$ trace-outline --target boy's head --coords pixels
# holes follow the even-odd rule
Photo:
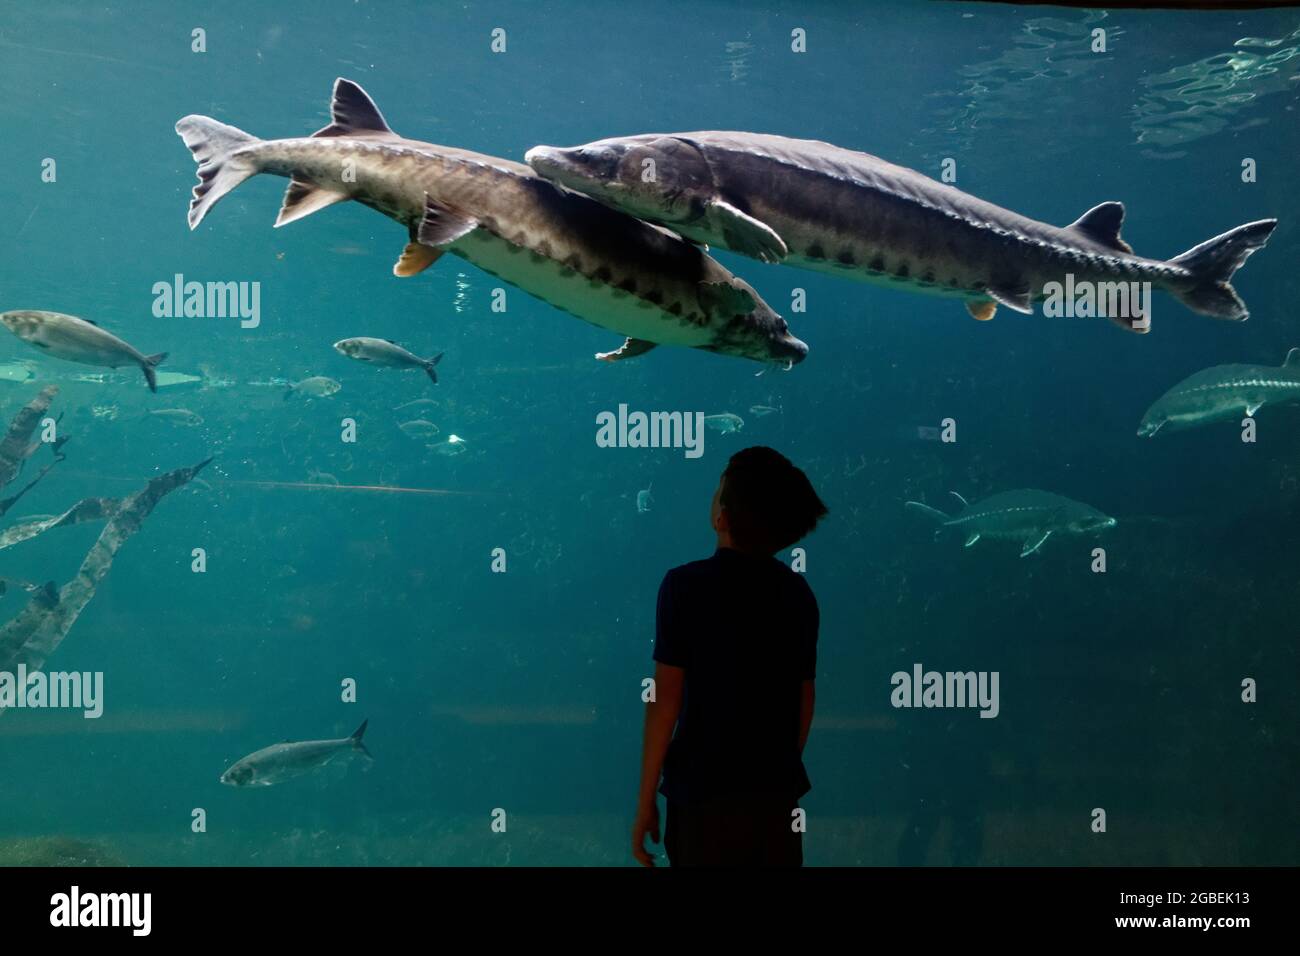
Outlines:
[[[723,473],[713,500],[711,515],[713,526],[718,533],[719,544],[747,552],[770,555],[789,547],[813,530],[819,520],[828,513],[805,474],[781,454],[768,447],[754,446],[733,455]]]

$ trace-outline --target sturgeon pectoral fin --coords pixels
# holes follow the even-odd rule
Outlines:
[[[971,316],[980,321],[988,321],[992,319],[996,311],[997,303],[991,300],[987,301],[980,301],[968,300],[965,304],[967,309]]]
[[[1053,532],[1049,531],[1043,534],[1036,540],[1027,541],[1024,545],[1021,552],[1020,557],[1025,557],[1034,553],[1043,545]]]
[[[963,546],[968,548],[972,546],[980,540],[981,535],[977,533],[970,535]]]
[[[348,200],[349,196],[343,192],[326,189],[297,179],[292,179],[286,191],[281,209],[274,224],[277,228],[298,220],[331,205]]]
[[[594,356],[598,360],[612,362],[635,357],[643,354],[656,347],[657,343],[628,337],[620,348],[612,352],[598,353]]]
[[[963,507],[969,507],[969,502],[963,496],[958,493],[954,491],[950,491],[949,494],[957,499],[961,503]]]
[[[1120,231],[1126,212],[1122,203],[1115,201],[1108,201],[1100,204],[1089,210],[1067,228],[1081,234],[1098,243],[1116,251],[1132,254],[1132,249],[1120,236]]]
[[[701,303],[710,314],[719,313],[729,317],[748,314],[756,308],[756,303],[752,295],[747,291],[729,283],[721,282],[703,282],[699,284],[699,298]]]
[[[990,297],[1000,303],[1016,311],[1026,314],[1033,314],[1031,293],[1029,289],[1002,289],[990,287],[986,292]]]
[[[413,276],[426,269],[438,260],[443,254],[441,250],[415,242],[410,242],[405,247],[400,257],[393,267],[394,276],[407,277]]]
[[[450,244],[466,235],[478,226],[477,220],[459,214],[425,194],[425,214],[418,227],[417,236],[419,243],[429,246],[442,247]]]
[[[785,243],[777,233],[764,223],[721,200],[713,200],[708,205],[706,214],[708,219],[722,234],[729,249],[768,262],[777,262],[786,257],[788,251]]]

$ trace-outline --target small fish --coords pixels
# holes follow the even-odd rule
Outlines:
[[[368,724],[368,719],[349,737],[339,739],[280,743],[257,751],[238,760],[221,775],[220,782],[234,787],[272,786],[301,775],[320,769],[340,755],[360,754],[368,759],[374,759],[361,741]]]
[[[426,420],[418,419],[400,424],[399,428],[409,437],[418,440],[427,440],[432,438],[440,432],[438,426]]]
[[[0,313],[0,322],[20,339],[58,358],[83,364],[114,368],[134,364],[141,368],[151,391],[157,391],[156,367],[168,357],[166,352],[147,356],[126,342],[103,329],[91,321],[60,313],[34,310],[18,310]]]
[[[159,418],[171,424],[184,427],[196,427],[204,424],[204,419],[198,414],[183,408],[169,408],[163,409],[149,410],[148,415]]]
[[[741,417],[732,413],[722,413],[703,417],[703,421],[706,427],[722,433],[734,433],[744,428],[744,422]]]
[[[1052,493],[1030,489],[1022,489],[999,493],[972,504],[956,493],[952,493],[964,508],[955,517],[918,502],[908,501],[905,506],[919,511],[938,521],[944,527],[964,531],[967,535],[965,547],[973,546],[982,537],[1017,540],[1022,543],[1021,558],[1035,553],[1053,533],[1081,535],[1096,533],[1113,527],[1117,521],[1086,504]]]
[[[938,427],[925,425],[911,425],[907,426],[899,426],[897,431],[900,438],[907,441],[939,441],[942,437],[942,432]]]
[[[453,456],[461,454],[465,452],[465,440],[457,435],[453,434],[448,437],[446,442],[440,443],[431,447],[439,454],[446,456]]]
[[[92,407],[92,416],[97,419],[114,420],[118,417],[119,411],[118,406],[114,405],[97,405]]]
[[[394,407],[395,412],[416,407],[435,407],[439,404],[436,400],[427,398],[421,398],[401,404],[401,405]],[[481,373],[481,369],[478,371]]]
[[[1252,417],[1265,405],[1300,401],[1300,348],[1292,348],[1280,367],[1243,364],[1216,366],[1195,373],[1172,387],[1146,411],[1137,432],[1140,437],[1151,437],[1163,430],[1173,432],[1216,421],[1235,420],[1244,415]]]
[[[10,363],[0,364],[0,381],[25,382],[35,377],[35,374],[30,367],[22,363]]]
[[[764,417],[771,414],[778,413],[780,409],[772,406],[757,404],[749,407],[749,412],[757,417]]]
[[[332,396],[342,388],[341,384],[331,378],[320,376],[314,376],[290,385],[284,396],[285,401],[297,393],[313,398],[322,398]]]
[[[653,482],[645,489],[639,490],[636,497],[636,508],[638,513],[646,513],[650,511],[653,500],[652,492]]]
[[[435,366],[439,363],[444,353],[440,353],[428,359],[420,358],[404,348],[389,340],[367,337],[356,337],[338,341],[333,346],[335,350],[350,358],[384,367],[395,368],[422,368],[435,385],[438,381]]]

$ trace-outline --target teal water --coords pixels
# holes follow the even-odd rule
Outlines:
[[[34,379],[0,384],[5,423],[46,383],[57,383],[67,457],[2,520],[62,512],[84,496],[129,494],[154,475],[216,455],[204,479],[165,498],[131,541],[47,668],[105,673],[105,715],[17,709],[0,717],[0,859],[39,838],[84,841],[129,864],[623,864],[636,791],[644,676],[650,675],[655,593],[665,569],[712,552],[708,500],[729,454],[749,444],[772,444],[806,470],[832,515],[804,545],[822,613],[817,717],[806,754],[809,864],[1232,864],[1297,862],[1297,575],[1300,570],[1300,409],[1265,408],[1254,445],[1229,423],[1144,441],[1134,434],[1144,409],[1174,382],[1206,366],[1241,361],[1276,365],[1300,339],[1295,320],[1298,11],[1205,14],[1047,10],[974,4],[488,3],[239,3],[217,5],[0,2],[0,309],[49,309],[91,318],[205,385],[150,395],[133,369],[79,382],[85,372],[0,334],[0,364],[31,359]],[[955,157],[960,188],[1038,219],[1065,224],[1103,199],[1126,202],[1125,238],[1142,254],[1168,257],[1242,222],[1277,216],[1279,230],[1234,280],[1253,315],[1245,325],[1213,321],[1160,297],[1149,336],[1128,335],[1102,321],[1011,314],[976,324],[958,304],[714,253],[782,313],[812,352],[791,372],[671,347],[610,367],[590,358],[620,341],[511,287],[505,314],[490,309],[497,279],[450,255],[414,279],[390,274],[407,236],[395,223],[352,203],[272,231],[285,182],[265,175],[241,185],[191,234],[184,218],[195,169],[172,124],[200,112],[266,137],[304,136],[325,124],[334,77],[361,82],[402,135],[519,160],[529,147],[652,131],[734,128],[825,140],[936,174]],[[1015,546],[940,540],[902,502],[981,497],[1022,486],[1059,492],[1115,515],[1105,575],[1088,571],[1089,541],[1054,542],[1022,561]],[[262,791],[231,790],[217,780],[234,760],[269,743],[349,734],[367,716],[374,758]],[[623,403],[634,409],[741,414],[741,433],[708,433],[704,454],[596,447],[595,415]],[[932,669],[999,671],[1001,715],[892,709],[890,676],[919,662]],[[260,282],[262,320],[154,317],[154,283],[186,280]],[[100,528],[58,528],[0,554],[0,577],[69,581]],[[421,356],[445,351],[436,388],[420,373],[379,372],[337,355],[330,344],[354,334],[394,338]],[[415,417],[465,439],[463,455],[440,455],[397,428]],[[284,401],[274,381],[318,375],[343,384],[331,399]],[[187,429],[144,413],[183,406],[204,420]],[[954,445],[917,437],[949,416],[958,422]],[[807,30],[808,52],[791,53],[791,29]],[[653,510],[638,513],[636,492],[653,485]],[[0,602],[6,619],[27,599],[11,591]],[[357,442],[340,441],[341,418],[357,421]],[[1089,51],[1092,29],[1106,30],[1107,53]],[[493,549],[506,549],[507,573],[491,573]],[[1258,681],[1258,702],[1241,702],[1245,678]],[[394,407],[423,397],[437,402],[412,414]],[[1096,807],[1107,810],[1106,834],[1089,829]],[[192,549],[206,549],[206,573],[191,571]],[[790,311],[793,289],[806,290],[807,312]],[[1242,183],[1243,159],[1256,160],[1258,181]],[[506,52],[491,52],[493,29],[506,30]]]

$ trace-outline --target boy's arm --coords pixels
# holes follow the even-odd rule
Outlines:
[[[801,755],[805,747],[810,731],[813,719],[815,704],[815,681],[811,679],[802,680],[801,689],[799,748]]]
[[[642,767],[639,797],[639,807],[644,808],[654,805],[664,762],[682,706],[685,672],[683,668],[656,662],[654,678],[655,699],[647,704],[644,725]]]

